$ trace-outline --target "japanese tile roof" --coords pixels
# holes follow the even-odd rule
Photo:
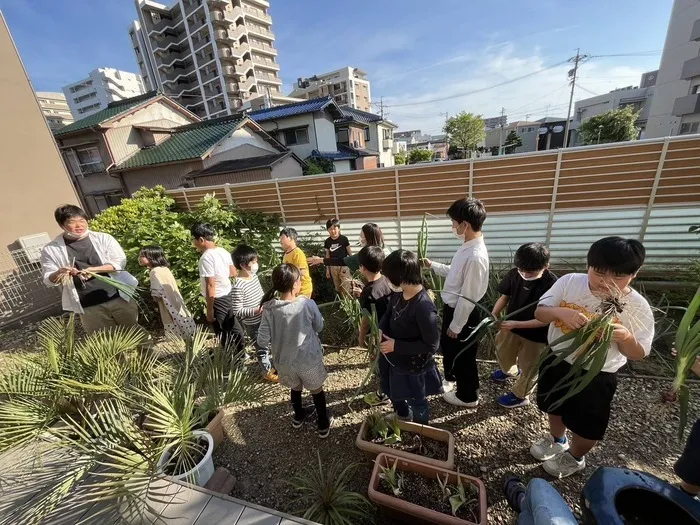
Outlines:
[[[313,150],[310,157],[318,157],[334,161],[345,160],[352,160],[357,159],[358,155],[354,153],[347,150],[343,151],[338,151],[332,152],[328,152]]]
[[[366,124],[374,122],[384,122],[390,126],[397,127],[395,124],[379,115],[353,108],[347,105],[344,105],[339,107],[343,114],[343,117],[335,120],[335,123],[356,122]]]
[[[318,98],[303,101],[254,111],[249,113],[248,116],[257,122],[261,122],[283,118],[317,111],[321,111],[328,108],[335,118],[341,118],[343,115],[340,109],[334,101],[332,97],[326,97]]]
[[[91,128],[129,111],[133,108],[147,101],[163,95],[155,90],[141,95],[123,100],[110,103],[106,108],[79,120],[56,131],[53,136],[61,136],[78,131]]]
[[[228,173],[268,167],[293,154],[290,152],[283,152],[283,153],[225,161],[220,162],[204,170],[188,175],[188,177],[196,177]]]
[[[354,155],[354,158],[360,157],[373,156],[378,156],[380,152],[367,149],[349,147],[341,144],[338,149],[342,152],[346,152],[350,155]]]
[[[239,115],[234,115],[190,124],[177,128],[168,139],[153,147],[142,149],[115,167],[112,171],[119,171],[153,165],[200,158],[218,142],[245,123],[246,118]]]

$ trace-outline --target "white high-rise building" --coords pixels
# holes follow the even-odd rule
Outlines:
[[[204,118],[212,118],[237,112],[245,101],[265,97],[273,104],[282,97],[277,52],[274,46],[275,37],[271,30],[272,19],[268,12],[269,4],[268,0],[176,0],[170,7],[150,0],[135,0],[138,16],[130,30],[130,36],[144,83],[151,89],[157,89],[172,97],[191,111]]]
[[[51,130],[55,131],[65,126],[74,122],[74,119],[69,108],[65,97],[62,93],[46,92],[36,92],[36,96],[44,116]]]
[[[371,112],[371,102],[370,83],[365,72],[358,68],[347,67],[327,73],[320,74],[307,78],[299,78],[293,90],[288,96],[305,99],[319,98],[331,95],[339,105],[346,105],[362,111]]]
[[[99,68],[90,72],[87,78],[67,85],[62,88],[73,117],[78,120],[103,109],[110,103],[137,96],[147,92],[140,75],[111,68]]]

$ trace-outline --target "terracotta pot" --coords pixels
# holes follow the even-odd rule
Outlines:
[[[403,523],[418,524],[447,525],[487,525],[487,501],[485,485],[480,479],[410,459],[382,453],[376,458],[368,490],[369,499],[381,508],[383,512]],[[381,466],[386,467],[393,466],[395,460],[398,460],[396,470],[416,473],[437,482],[438,473],[443,480],[447,474],[449,484],[456,484],[459,477],[463,483],[470,483],[478,488],[478,507],[477,511],[478,521],[474,522],[464,520],[451,515],[431,510],[379,491]]]
[[[454,469],[454,436],[448,431],[425,425],[409,422],[399,420],[398,424],[402,431],[406,431],[447,444],[447,457],[445,460],[429,458],[416,454],[395,449],[391,447],[375,443],[368,439],[369,426],[366,418],[361,426],[355,442],[357,447],[364,452],[367,458],[372,460],[379,454],[384,453],[421,462],[427,464],[447,469]]]
[[[224,432],[222,423],[223,417],[223,410],[218,410],[216,416],[210,421],[206,427],[206,431],[212,436],[214,443],[214,450],[223,442],[224,438]]]

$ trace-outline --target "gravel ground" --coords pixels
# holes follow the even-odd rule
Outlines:
[[[316,450],[325,464],[335,459],[347,464],[358,461],[361,465],[353,479],[353,489],[366,494],[372,466],[354,445],[361,421],[371,411],[359,400],[353,404],[354,412],[349,410],[346,403],[364,377],[367,366],[360,350],[328,351],[325,360],[329,373],[326,390],[335,421],[330,438],[322,442],[315,436],[313,423],[295,431],[291,426],[291,409],[286,388],[276,387],[274,396],[262,406],[227,408],[224,423],[228,438],[215,453],[215,465],[227,467],[237,480],[232,496],[288,512],[299,511],[295,491],[285,482],[304,466],[316,461]],[[456,443],[456,465],[461,472],[481,478],[487,486],[489,523],[515,523],[515,514],[509,510],[502,494],[502,478],[508,471],[515,471],[527,480],[533,477],[549,477],[529,453],[529,445],[546,432],[546,419],[533,405],[517,410],[505,411],[493,400],[507,388],[487,380],[494,364],[480,363],[482,404],[477,410],[457,409],[446,404],[438,397],[431,399],[431,424],[454,432]],[[673,482],[677,481],[671,467],[683,448],[676,441],[678,407],[661,403],[660,394],[671,382],[621,377],[614,404],[612,420],[605,441],[587,456],[588,465],[583,474],[553,482],[578,515],[579,495],[584,483],[597,467],[602,465],[621,466],[642,470]],[[693,384],[691,415],[700,411],[700,388]]]

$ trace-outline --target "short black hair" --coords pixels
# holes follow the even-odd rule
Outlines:
[[[248,265],[258,258],[258,253],[253,247],[243,244],[239,245],[233,250],[232,255],[233,262],[235,267],[239,270],[241,269],[243,265]]]
[[[400,286],[402,283],[414,285],[418,285],[423,283],[419,259],[415,253],[405,250],[398,250],[393,252],[385,258],[382,267],[382,272],[394,286]]]
[[[149,245],[144,247],[140,249],[139,257],[145,258],[150,262],[153,267],[169,267],[170,264],[164,253],[162,247],[155,245]]]
[[[379,246],[365,246],[358,252],[357,257],[358,263],[368,271],[374,273],[379,273],[382,269],[382,265],[385,259],[384,250]]]
[[[340,227],[340,221],[336,218],[331,218],[333,219],[329,219],[326,223],[326,230],[327,230],[334,226]]]
[[[280,232],[279,237],[284,236],[285,236],[291,239],[296,242],[298,238],[298,234],[296,230],[294,228],[288,227],[283,229]]]
[[[208,241],[214,241],[216,238],[216,232],[214,228],[210,224],[206,223],[197,223],[192,226],[190,230],[191,234],[194,239],[198,239],[202,238]]]
[[[59,207],[55,210],[54,215],[56,222],[62,227],[65,223],[65,222],[72,218],[78,217],[83,219],[88,220],[89,218],[85,211],[78,206],[66,204]]]
[[[550,253],[548,249],[544,244],[535,242],[530,242],[519,247],[515,253],[514,258],[514,263],[517,268],[524,271],[537,271],[545,269],[548,266],[550,258]]]
[[[632,275],[636,274],[643,264],[645,257],[645,249],[642,243],[635,239],[627,239],[617,236],[609,236],[601,239],[593,243],[590,248],[587,255],[587,266],[597,271],[604,272],[610,272],[616,275]]]
[[[473,231],[477,232],[481,231],[484,222],[486,218],[486,212],[482,201],[472,198],[463,198],[454,202],[447,210],[447,215],[458,223],[465,222],[469,223]]]

